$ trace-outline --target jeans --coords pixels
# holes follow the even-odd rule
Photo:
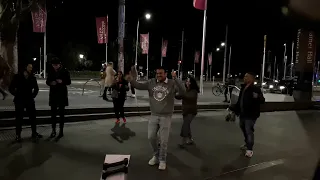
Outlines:
[[[63,106],[51,106],[51,116],[52,126],[52,130],[55,131],[56,129],[57,118],[56,117],[58,113],[59,110],[59,115],[60,119],[59,126],[61,132],[63,131],[65,118],[64,119],[65,113],[65,107]]]
[[[148,138],[152,148],[154,156],[158,158],[161,162],[166,162],[167,150],[169,134],[170,134],[171,124],[172,115],[166,116],[157,116],[151,115],[151,118],[149,119],[148,126]],[[159,138],[158,135],[158,130],[159,132]]]
[[[240,117],[240,127],[242,131],[244,136],[247,149],[248,150],[253,150],[254,140],[254,127],[256,120],[257,119],[244,118]]]
[[[122,98],[113,98],[114,111],[117,119],[121,118],[119,117],[125,118],[124,113],[124,108],[125,98],[121,97]]]
[[[135,90],[134,87],[130,85],[132,95],[133,94],[135,94]]]
[[[190,128],[192,120],[194,119],[195,115],[191,114],[185,114],[187,115],[183,115],[183,124],[182,124],[180,136],[186,138],[190,138],[190,139],[192,138],[191,127]]]
[[[23,103],[18,102],[20,103],[15,103],[15,107],[16,123],[16,135],[19,136],[21,135],[22,128],[24,115],[24,110],[25,108],[28,115],[31,126],[32,131],[32,135],[36,135],[37,134],[36,129],[36,113],[35,104],[34,102],[26,103],[21,102]]]

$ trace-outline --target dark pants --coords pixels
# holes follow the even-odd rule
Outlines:
[[[180,136],[186,138],[190,138],[190,139],[192,138],[191,127],[190,128],[192,120],[194,119],[195,115],[191,114],[185,114],[187,115],[183,115],[183,124],[181,130]]]
[[[134,87],[130,85],[132,95],[133,94],[135,94],[135,90]]]
[[[226,87],[224,92],[225,100],[226,101],[228,101],[227,95],[228,93],[228,89],[229,91],[229,100],[231,100],[231,97],[233,88],[230,88]]]
[[[21,135],[22,128],[23,122],[24,113],[24,109],[26,109],[27,114],[29,118],[29,121],[31,125],[32,133],[34,136],[37,132],[36,131],[36,114],[35,103],[33,102],[29,102],[31,103],[15,103],[16,124],[16,135],[19,136]]]
[[[56,129],[57,117],[58,112],[59,114],[60,119],[59,123],[59,127],[61,132],[63,131],[65,119],[65,106],[51,106],[51,116],[52,126],[52,130],[55,131]]]
[[[117,119],[121,118],[120,117],[124,118],[125,117],[124,114],[124,106],[125,98],[123,97],[119,98],[113,98],[114,111]]]
[[[240,117],[240,127],[243,133],[245,140],[246,146],[248,150],[253,150],[254,140],[254,127],[256,120],[257,119],[243,118]]]

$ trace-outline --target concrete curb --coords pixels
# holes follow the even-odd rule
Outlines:
[[[115,117],[113,112],[113,108],[85,108],[83,109],[68,109],[66,113],[66,122],[77,122],[93,120],[106,119],[114,119]],[[304,110],[317,109],[315,107],[320,105],[320,103],[316,102],[267,102],[261,106],[261,112],[285,111],[298,110]],[[0,112],[0,127],[2,128],[7,127],[11,127],[15,126],[14,115],[14,111],[6,111],[4,112]],[[143,107],[125,107],[125,113],[127,117],[133,116],[137,116],[150,115],[150,110],[148,105]],[[37,113],[37,124],[51,124],[50,117],[50,110],[39,110]],[[198,111],[205,111],[224,110],[228,108],[228,105],[222,104],[210,104],[206,105],[198,105]],[[181,113],[182,107],[181,105],[176,105],[174,113]],[[26,118],[25,122],[28,123],[28,121]]]

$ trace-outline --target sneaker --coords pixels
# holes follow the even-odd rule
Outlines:
[[[152,159],[150,159],[148,163],[150,166],[155,166],[153,165],[159,164],[159,161],[157,157],[155,156],[153,156]]]
[[[187,145],[193,145],[194,144],[194,140],[191,138],[189,138],[186,142]]]
[[[159,163],[159,165],[158,169],[161,170],[165,170],[166,168],[166,162],[162,161]]]
[[[134,94],[132,94],[131,97],[134,98],[137,96]]]
[[[246,144],[242,144],[244,145],[240,146],[240,149],[243,150],[247,150]]]
[[[50,136],[50,138],[54,138],[56,136],[56,132],[57,131],[53,130]]]
[[[249,158],[251,158],[253,155],[253,151],[251,150],[246,150],[245,156]]]
[[[116,121],[116,124],[119,124],[120,122],[120,120],[118,118]]]

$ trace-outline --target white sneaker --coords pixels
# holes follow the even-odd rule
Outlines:
[[[246,150],[245,156],[249,158],[251,158],[253,155],[253,151],[251,150]]]
[[[158,169],[161,170],[165,170],[166,168],[166,162],[161,161],[159,164],[159,165]]]
[[[137,96],[134,94],[132,94],[131,97],[134,98]]]
[[[244,144],[240,146],[240,149],[243,150],[247,150],[246,144]]]
[[[150,159],[148,163],[150,166],[155,166],[153,165],[159,164],[159,159],[155,156],[153,156],[152,159]]]

